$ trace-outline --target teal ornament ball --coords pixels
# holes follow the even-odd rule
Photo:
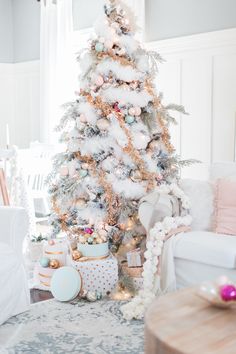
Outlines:
[[[98,42],[97,42],[95,46],[95,50],[98,52],[102,52],[104,48],[103,44]]]
[[[81,169],[80,172],[79,171],[81,177],[83,178],[87,176],[88,172],[87,170],[83,169]]]
[[[96,298],[97,300],[101,300],[102,298],[102,293],[98,291],[96,291]]]
[[[93,244],[93,237],[89,237],[87,241],[89,245],[90,243],[90,245]]]
[[[49,266],[49,262],[50,262],[49,258],[45,257],[42,257],[39,262],[41,266],[45,268]]]
[[[133,116],[127,115],[125,118],[125,122],[128,124],[132,124],[134,122],[135,118]]]

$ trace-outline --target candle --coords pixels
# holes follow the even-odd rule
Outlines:
[[[10,144],[9,133],[9,126],[10,125],[6,124],[6,146],[8,150]]]

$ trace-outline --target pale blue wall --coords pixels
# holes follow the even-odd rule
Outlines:
[[[12,12],[12,4],[11,0],[0,0],[0,63],[9,63],[13,62],[13,33]]]
[[[236,0],[146,0],[146,40],[155,40],[176,37],[198,33],[224,29],[227,28],[236,27]],[[0,62],[18,62],[39,59],[40,45],[40,4],[35,0],[0,0]],[[74,26],[75,30],[91,26],[97,17],[102,8],[104,0],[73,0],[74,20]]]
[[[39,59],[40,53],[40,3],[35,0],[12,0],[13,10],[13,35],[14,57],[14,61],[17,62],[28,61],[32,60]]]
[[[194,34],[203,32],[207,32],[229,28],[236,27],[236,0],[146,0],[146,36],[147,40],[156,40],[176,37]]]

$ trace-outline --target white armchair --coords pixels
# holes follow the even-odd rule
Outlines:
[[[28,230],[28,218],[24,208],[8,207],[0,207],[0,257],[1,261],[0,266],[0,324],[1,324],[11,317],[27,310],[30,304],[30,297],[26,273],[25,271],[22,253],[23,242]]]

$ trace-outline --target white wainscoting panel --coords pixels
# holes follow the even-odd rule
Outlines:
[[[236,131],[236,29],[231,29],[178,38],[148,43],[147,47],[160,53],[166,62],[160,65],[159,73],[157,77],[157,89],[164,92],[165,102],[172,102],[183,104],[190,115],[178,117],[179,127],[171,128],[172,140],[177,152],[183,158],[194,158],[203,162],[182,170],[182,177],[205,179],[208,177],[208,167],[211,162],[222,161],[233,161],[236,155],[235,146],[236,139],[235,135]]]
[[[39,61],[31,61],[33,62],[28,62],[13,64],[0,64],[0,134],[0,147],[6,147],[6,124],[9,124],[10,145],[14,144],[21,148],[24,148],[29,146],[30,141],[39,140],[39,126],[40,122],[39,117],[40,104],[39,89],[40,85],[39,78]]]
[[[12,64],[0,64],[0,147],[6,147],[6,124],[8,124],[10,133],[13,129],[14,125],[14,81],[13,68]]]

